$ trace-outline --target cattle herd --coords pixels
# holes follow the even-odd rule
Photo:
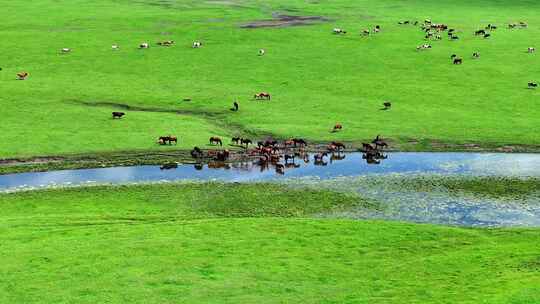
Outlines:
[[[306,149],[308,143],[303,139],[293,138],[279,142],[272,139],[257,142],[255,146],[251,139],[234,136],[231,140],[231,145],[244,148],[240,154],[251,159],[255,158],[255,163],[264,171],[272,165],[277,173],[284,174],[286,168],[295,168],[299,166],[295,161],[300,159],[307,163],[311,160]],[[399,25],[409,25],[418,26],[424,33],[425,40],[441,40],[445,31],[450,41],[460,40],[459,31],[445,24],[435,23],[428,19],[422,22],[406,20],[398,22]],[[314,165],[327,165],[327,157],[330,161],[342,159],[346,156],[342,154],[345,149],[345,144],[334,141],[316,152],[313,156]],[[366,143],[362,145],[363,158],[370,164],[377,164],[387,157],[383,152],[388,144],[378,135],[371,143]],[[204,151],[196,146],[191,151],[191,156],[198,161],[195,168],[202,168],[200,160],[209,160],[223,162],[228,161],[231,156],[229,149]],[[490,38],[493,32],[497,30],[497,26],[493,24],[488,25],[473,32],[475,37]],[[161,145],[170,145],[178,143],[178,137],[170,135],[158,137],[157,143]],[[361,30],[360,35],[367,36],[381,32],[381,26],[377,25],[375,27]],[[259,92],[254,95],[254,100],[272,100],[269,92]],[[214,136],[209,138],[209,145],[223,147],[223,140],[219,137]],[[507,29],[528,28],[527,22],[509,23]],[[463,64],[463,58],[453,53],[450,57],[452,64],[457,65]],[[176,42],[172,40],[158,41],[156,45],[163,47],[172,47]],[[424,43],[416,47],[417,52],[432,49],[432,44]],[[27,71],[17,73],[17,80],[25,80],[30,76]],[[123,112],[112,112],[112,119],[120,119],[126,114]],[[337,35],[344,35],[348,32],[341,28],[334,28],[333,33]],[[150,49],[150,43],[144,42],[139,44],[138,49]],[[192,48],[197,49],[203,46],[202,41],[193,41]],[[343,127],[340,123],[336,123],[331,132],[341,131]],[[73,50],[69,48],[61,48],[60,54],[69,54]],[[537,82],[528,82],[528,88],[533,89],[538,87]],[[385,100],[383,110],[391,109],[391,102]],[[472,59],[480,59],[480,52],[473,52]],[[112,51],[120,51],[120,45],[112,44]],[[163,170],[176,167],[175,164],[161,166]],[[235,101],[231,110],[238,111],[239,104]],[[529,47],[526,52],[535,53],[535,47]],[[263,49],[259,49],[258,55],[262,56],[267,52]],[[255,147],[250,149],[250,145]]]

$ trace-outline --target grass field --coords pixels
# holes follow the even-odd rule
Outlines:
[[[376,221],[324,220],[312,218],[313,214],[360,205],[371,209],[374,205],[357,197],[325,191],[292,190],[272,185],[173,184],[165,185],[81,188],[20,193],[0,196],[0,303],[283,303],[287,302],[324,303],[538,303],[540,291],[538,243],[540,234],[534,229],[470,229]]]
[[[242,133],[256,138],[271,134],[280,137],[300,136],[315,141],[338,139],[355,142],[381,134],[395,141],[444,142],[457,143],[472,142],[484,145],[524,144],[540,145],[540,120],[539,91],[526,89],[527,82],[540,80],[540,56],[526,53],[527,47],[534,46],[540,33],[539,3],[535,1],[428,1],[424,0],[340,1],[246,1],[128,0],[68,1],[37,0],[31,2],[13,1],[3,4],[3,25],[0,33],[3,49],[0,59],[1,112],[0,137],[0,157],[8,157],[130,150],[168,149],[155,144],[159,135],[174,134],[181,138],[178,148],[204,146],[211,135],[228,136]],[[416,52],[415,47],[424,42],[421,30],[412,26],[398,26],[398,20],[421,20],[426,18],[458,29],[459,41],[434,41],[432,51]],[[271,18],[273,12],[294,15],[322,16],[332,20],[309,26],[245,29],[239,26],[252,21]],[[125,119],[113,121],[109,113],[115,109],[106,103],[141,107],[149,111],[127,111]],[[493,22],[499,26],[490,39],[474,38],[472,31]],[[369,38],[360,38],[359,31],[377,24],[382,26],[382,32]],[[251,101],[253,93],[266,90],[274,96],[270,102]],[[510,30],[504,25],[523,20],[529,23],[529,29]],[[465,58],[463,66],[452,66],[449,57],[453,52]],[[169,48],[155,46],[155,41],[174,39],[177,45]],[[15,73],[28,70],[30,77],[24,81],[15,81]],[[328,131],[338,121],[345,126],[342,132],[333,134]],[[379,111],[383,100],[392,100],[391,111]],[[332,35],[334,26],[349,30],[346,36]],[[234,114],[229,109],[236,98],[240,104],[240,111]],[[138,50],[137,46],[145,40],[152,44],[149,50]],[[196,40],[204,42],[202,49],[191,49],[191,43]],[[59,50],[64,47],[72,48],[72,54],[59,55]],[[480,60],[469,59],[473,51],[481,52]],[[259,48],[266,48],[266,56],[256,56]],[[113,43],[120,44],[120,51],[110,50]],[[177,111],[183,114],[162,112]]]

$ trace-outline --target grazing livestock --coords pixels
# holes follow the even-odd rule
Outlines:
[[[525,28],[529,27],[527,26],[529,25],[525,22],[521,21],[519,23],[520,27]]]
[[[454,65],[458,65],[462,64],[463,61],[462,58],[457,58],[457,57],[453,59],[453,63]]]
[[[149,43],[145,42],[144,42],[139,45],[139,49],[148,49],[149,47]]]
[[[332,133],[333,132],[341,131],[343,127],[341,124],[337,123],[333,128],[333,129]]]
[[[17,79],[20,80],[25,80],[29,75],[29,73],[27,72],[19,72],[21,73],[17,73]]]
[[[411,22],[407,20],[408,21],[399,21],[398,24],[403,25],[408,24]]]
[[[120,48],[118,45],[114,44],[111,46],[112,50],[119,50]]]
[[[528,88],[536,88],[538,87],[538,83],[533,82],[529,82],[528,84]]]
[[[263,56],[265,53],[265,49],[259,49],[258,55],[261,56]]]
[[[533,47],[529,47],[527,51],[529,53],[534,53],[535,52],[535,48]]]
[[[370,32],[368,29],[366,29],[362,31],[362,35],[367,36],[371,33]]]
[[[379,146],[382,148],[386,147],[389,145],[379,136],[381,135],[377,135],[375,139],[372,142],[372,144],[376,144],[375,145],[376,150]]]
[[[172,142],[174,142],[176,146],[177,142],[177,137],[169,135],[170,136],[160,136],[158,139],[158,143],[162,145],[164,145],[168,143],[170,145],[172,145]]]
[[[71,49],[69,48],[62,48],[61,51],[62,54],[66,54],[71,52]]]
[[[383,104],[384,107],[383,110],[387,110],[391,108],[392,105],[391,102],[387,101],[386,100]]]
[[[481,35],[485,35],[486,33],[487,32],[483,29],[475,31],[475,34],[476,36]]]
[[[241,144],[246,146],[246,150],[248,146],[248,145],[252,144],[252,141],[249,139],[245,139],[243,138],[240,140]]]
[[[241,139],[240,137],[235,137],[231,138],[231,143],[233,143],[237,145],[238,145]]]
[[[425,50],[433,48],[432,47],[432,46],[428,44],[424,44],[416,47],[417,51],[421,50]]]
[[[239,110],[239,105],[236,101],[234,102],[233,103],[233,108],[229,109],[232,111],[236,111],[235,112]]]
[[[221,138],[217,137],[210,137],[209,141],[210,145],[215,145],[220,144],[218,145],[222,146],[222,142]]]
[[[173,45],[174,43],[174,41],[172,40],[167,40],[165,41],[157,42],[157,45],[168,47]]]
[[[334,34],[345,34],[348,33],[344,30],[340,28],[334,28],[333,31]]]
[[[269,100],[271,99],[271,95],[269,93],[265,92],[261,92],[256,94],[255,93],[254,98],[258,100],[264,99]]]
[[[480,53],[479,52],[475,52],[472,54],[472,58],[475,59],[481,58],[480,57]]]
[[[200,48],[202,45],[202,43],[198,41],[194,41],[192,47],[195,48]]]
[[[123,118],[121,117],[125,115],[125,113],[123,112],[112,112],[112,117],[113,119],[117,118],[121,119],[119,118]]]

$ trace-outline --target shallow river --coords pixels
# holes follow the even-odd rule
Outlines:
[[[341,191],[352,191],[381,202],[384,208],[380,211],[356,210],[339,214],[323,214],[322,217],[377,218],[471,226],[540,226],[540,203],[536,195],[525,201],[501,200],[474,197],[436,191],[424,193],[400,189],[391,185],[399,184],[399,179],[422,176],[470,176],[529,177],[540,177],[540,154],[459,153],[389,153],[387,159],[382,159],[379,164],[367,164],[360,153],[349,153],[333,159],[327,157],[323,163],[315,164],[312,157],[307,163],[301,159],[296,159],[295,163],[286,168],[283,175],[277,173],[272,167],[265,169],[251,162],[227,165],[213,164],[201,166],[191,165],[179,165],[175,168],[164,169],[159,166],[144,166],[70,170],[4,175],[0,176],[0,191],[12,191],[69,185],[135,183],[192,180],[217,180],[227,182],[248,182],[269,181],[283,183],[289,186],[300,186],[329,188]]]

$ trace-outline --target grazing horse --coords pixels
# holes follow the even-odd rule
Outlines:
[[[529,53],[534,53],[535,52],[535,48],[533,47],[529,47],[527,51]]]
[[[333,31],[334,34],[345,34],[348,33],[344,30],[340,28],[334,28]]]
[[[380,139],[380,135],[377,135],[375,139],[372,142],[372,144],[376,144],[375,145],[376,150],[379,146],[383,148],[388,146],[388,145],[381,137]]]
[[[235,137],[231,138],[231,143],[233,143],[237,145],[238,145],[241,139],[240,137]]]
[[[157,45],[168,47],[173,45],[174,43],[174,41],[172,40],[167,40],[165,41],[157,42]]]
[[[538,83],[530,82],[528,83],[528,87],[529,89],[533,88],[537,88],[538,87]]]
[[[481,35],[485,35],[486,33],[487,32],[483,29],[475,31],[475,34],[476,36]]]
[[[71,49],[69,48],[62,48],[61,51],[61,53],[66,54],[71,52]]]
[[[112,117],[113,119],[118,118],[122,118],[123,115],[124,117],[125,113],[123,112],[112,112]]]
[[[342,130],[343,126],[341,124],[337,123],[333,128],[333,131],[331,132],[336,132]]]
[[[472,54],[472,58],[475,59],[481,58],[480,57],[480,56],[479,52],[475,52]]]
[[[139,45],[139,49],[147,49],[149,48],[149,44],[146,42],[144,42]]]
[[[362,31],[362,35],[367,36],[371,33],[370,32],[368,29],[366,29]]]
[[[177,137],[168,135],[170,136],[160,136],[158,140],[159,143],[163,145],[167,144],[172,145],[172,142],[175,142],[175,146],[177,143]]]
[[[254,98],[259,100],[264,99],[269,100],[271,99],[271,95],[269,93],[265,92],[261,92],[256,94],[255,93]]]
[[[390,109],[392,105],[391,102],[387,101],[383,103],[384,109],[385,110],[386,110]]]
[[[218,145],[222,146],[222,142],[221,138],[217,137],[210,137],[209,141],[210,145],[215,145],[220,144]]]
[[[242,145],[246,145],[246,150],[247,148],[251,143],[252,145],[252,141],[249,139],[247,139],[241,138],[240,141]]]
[[[111,46],[112,50],[119,50],[120,48],[118,45],[114,44]]]
[[[29,73],[27,72],[19,72],[21,73],[17,73],[17,79],[20,80],[25,80],[29,75]]]
[[[202,45],[202,43],[198,41],[194,41],[192,47],[195,48],[200,48]]]
[[[463,61],[462,58],[454,58],[453,60],[453,64],[456,65],[462,64]]]
[[[235,111],[235,112],[239,110],[239,106],[238,102],[234,101],[233,104],[233,108],[231,110]]]
[[[263,56],[265,53],[265,49],[260,49],[258,54],[259,56]]]
[[[432,46],[428,44],[422,44],[424,45],[417,46],[417,51],[421,50],[425,50],[433,48],[432,47]]]

